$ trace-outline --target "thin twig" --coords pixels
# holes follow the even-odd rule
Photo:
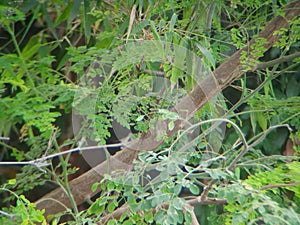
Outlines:
[[[300,52],[298,52],[285,56],[283,56],[279,58],[277,58],[273,60],[266,62],[259,63],[254,69],[254,70],[259,69],[263,69],[274,66],[275,65],[285,62],[291,61],[296,58],[300,57]]]
[[[248,150],[253,148],[258,144],[262,142],[264,140],[268,133],[277,128],[282,127],[287,127],[289,130],[289,126],[286,124],[282,124],[284,125],[278,125],[269,127],[267,130],[262,133],[260,134],[262,134],[258,139],[248,146],[246,144],[246,146],[231,163],[228,167],[229,171],[230,170],[234,169],[238,161],[246,154]]]
[[[207,13],[206,26],[209,32],[211,32],[211,29],[213,17],[215,10],[217,4],[215,3],[210,3],[210,5]]]
[[[44,154],[42,155],[45,156],[46,156],[51,147],[53,143],[53,141],[55,138],[58,131],[58,129],[53,129],[51,132],[50,138],[49,139],[47,148]]]
[[[187,203],[194,206],[195,205],[208,205],[212,204],[215,205],[222,204],[226,204],[227,202],[227,200],[225,199],[209,198],[208,198],[204,200],[200,200],[200,202],[198,198],[193,198],[195,199],[188,200]]]
[[[201,202],[205,201],[206,199],[207,201],[207,197],[209,193],[209,192],[212,188],[215,183],[217,183],[218,180],[212,180],[208,185],[204,187],[203,191],[199,197],[198,196],[198,201]]]
[[[289,129],[288,125],[276,125],[278,126],[273,126],[268,129],[264,132],[263,132],[261,137],[260,137],[250,145],[248,146],[247,142],[246,144],[244,138],[244,137],[240,130],[238,129],[239,132],[243,138],[244,149],[243,147],[243,149],[230,164],[228,167],[228,170],[233,170],[236,166],[237,162],[248,152],[248,150],[252,148],[261,142],[266,136],[269,132],[276,128],[281,127],[288,127]],[[217,180],[212,180],[208,185],[204,187],[204,189],[202,193],[197,200],[202,201],[206,200],[208,194],[211,189],[212,189],[213,185],[217,183],[219,181]]]
[[[261,135],[258,139],[251,144],[250,143],[249,148],[253,148],[257,145],[261,143],[269,133],[275,129],[280,128],[286,127],[290,132],[291,130],[291,129],[289,125],[287,124],[279,124],[281,125],[277,125],[269,127],[267,130],[259,134],[260,135]],[[250,139],[249,143],[251,141]],[[255,138],[258,136],[254,137]]]
[[[148,74],[151,74],[159,76],[164,76],[165,74],[165,72],[161,71],[149,70],[145,69],[142,71]]]
[[[0,137],[0,141],[3,141],[1,140],[6,141],[10,140],[10,138],[8,137]]]
[[[1,210],[0,209],[0,214],[5,215],[3,216],[8,217],[12,219],[15,215],[7,213]]]
[[[300,181],[296,181],[291,183],[285,184],[277,184],[262,186],[264,187],[260,188],[260,190],[273,189],[273,188],[286,187],[292,187],[297,185],[300,184]]]
[[[127,43],[131,32],[132,28],[136,15],[136,5],[133,5],[130,16],[130,19],[127,33],[126,42]]]

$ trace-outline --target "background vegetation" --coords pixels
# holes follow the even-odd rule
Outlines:
[[[300,224],[300,165],[298,161],[300,120],[300,78],[299,73],[300,1],[268,0],[227,0],[138,1],[130,0],[118,1],[58,0],[49,2],[36,0],[16,1],[2,1],[0,5],[0,96],[0,158],[1,198],[0,224],[46,224],[48,220],[53,224],[65,222],[69,224],[291,224]],[[90,144],[103,153],[108,160],[96,167],[100,174],[93,171],[78,152],[79,148],[85,152],[91,151]],[[210,101],[206,105],[207,99],[195,98],[200,82],[204,83],[211,78],[212,70],[222,90],[205,89]],[[169,48],[169,60],[162,59],[149,44],[148,51],[143,52],[147,43],[157,43]],[[174,110],[189,92],[195,106],[185,104],[188,114],[186,118]],[[133,132],[132,137],[121,144],[114,123]],[[137,141],[138,151],[130,151],[130,147],[123,145],[128,141]],[[131,167],[122,172],[122,161]],[[136,43],[144,43],[141,48],[137,46],[125,48]],[[131,60],[132,55],[145,60]],[[197,59],[201,60],[201,68],[197,67]],[[180,125],[183,121],[190,126],[185,127]],[[104,174],[109,166],[111,173]],[[107,146],[107,152],[103,151],[103,145]],[[158,124],[166,125],[158,129]]]

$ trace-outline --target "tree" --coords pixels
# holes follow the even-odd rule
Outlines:
[[[2,191],[12,193],[17,200],[16,205],[4,210],[2,222],[16,221],[39,222],[45,221],[42,215],[54,214],[58,221],[65,209],[75,224],[85,223],[134,224],[154,223],[161,224],[208,224],[231,224],[260,223],[299,224],[299,179],[298,170],[297,151],[293,157],[278,155],[278,151],[286,140],[289,130],[293,129],[291,140],[297,140],[299,125],[298,87],[299,77],[294,71],[289,78],[286,73],[298,69],[299,11],[300,2],[258,1],[253,2],[225,1],[142,1],[100,2],[76,1],[51,3],[30,1],[14,6],[5,3],[1,9],[3,37],[11,37],[2,48],[1,65],[1,108],[6,109],[0,114],[2,136],[11,138],[11,143],[1,142],[7,151],[7,159],[14,157],[17,162],[3,162],[3,164],[25,165],[15,179],[4,184]],[[83,151],[83,156],[89,164],[99,164],[70,182],[67,177],[75,172],[69,162],[73,152]],[[21,195],[40,185],[45,185],[45,181],[57,183],[59,187],[42,197],[34,205]],[[73,115],[74,138],[65,140],[66,126],[59,124],[69,116],[72,109]],[[112,136],[120,139],[129,133],[131,137],[116,144],[109,144]],[[77,206],[87,201],[92,204],[80,213]],[[112,147],[122,147],[117,153],[112,152]],[[50,161],[54,158],[59,158],[58,164]],[[103,158],[105,162],[99,162],[95,157]],[[100,197],[90,200],[97,192]],[[26,205],[30,205],[30,210],[26,212]],[[67,146],[69,150],[61,152]]]

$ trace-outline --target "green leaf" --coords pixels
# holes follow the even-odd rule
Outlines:
[[[102,203],[97,200],[97,201],[92,204],[88,209],[88,211],[87,211],[89,215],[94,214],[98,214],[102,213],[105,209],[105,203]]]
[[[189,188],[192,194],[197,195],[200,193],[200,190],[198,186],[194,184],[190,184],[190,187]]]
[[[256,133],[256,129],[257,119],[257,114],[254,112],[250,112],[250,120],[252,128],[253,133]]]
[[[94,18],[90,13],[91,8],[90,7],[90,1],[88,0],[84,0],[83,3],[83,24],[84,32],[87,44],[89,42],[91,35],[91,29],[94,22]]]
[[[123,220],[125,219],[128,217],[127,213],[123,213],[125,214],[122,214],[119,220],[119,221],[123,222],[121,221],[125,221]]]
[[[107,187],[103,181],[100,185],[102,191],[105,191]]]
[[[126,220],[126,221],[121,224],[123,225],[130,225],[135,224],[134,221],[135,220],[133,220],[129,219],[131,220]]]
[[[235,192],[228,192],[224,195],[226,195],[226,200],[227,200],[229,204],[233,204],[235,201],[235,196],[238,194]]]
[[[187,50],[182,46],[176,46],[175,49],[175,54],[174,63],[172,69],[172,74],[170,79],[172,83],[177,83],[179,78],[182,78],[184,74],[184,66],[186,58]]]
[[[174,188],[174,193],[177,197],[179,195],[182,189],[182,186],[180,184],[176,184]]]
[[[111,220],[109,220],[107,224],[110,225],[117,225],[118,224],[117,220],[113,219]]]
[[[99,185],[99,183],[97,182],[93,184],[91,188],[92,192],[95,192],[97,189]]]
[[[131,35],[134,35],[141,32],[142,30],[143,29],[147,26],[149,25],[149,21],[150,20],[146,19],[144,20],[137,26],[132,30]]]
[[[219,179],[224,178],[228,175],[220,169],[211,169],[206,172],[211,176],[212,179]]]
[[[109,191],[113,191],[115,188],[115,184],[113,182],[109,182],[107,185],[107,190]]]
[[[179,224],[182,224],[184,219],[184,216],[182,210],[178,211],[177,209],[178,219]]]
[[[169,28],[171,32],[175,29],[174,28],[177,18],[177,16],[178,15],[174,14],[173,15],[170,22],[170,27]]]
[[[154,21],[150,21],[150,26],[152,30],[155,40],[159,41],[160,39],[160,37],[156,29],[156,27]]]
[[[27,59],[31,59],[29,58],[33,57],[33,55],[37,54],[39,49],[40,49],[41,45],[39,42],[40,37],[38,35],[32,36],[25,46],[22,51],[22,56],[25,60]]]
[[[174,198],[172,202],[172,204],[176,210],[182,210],[182,205],[183,203],[181,199],[179,198]]]
[[[138,121],[142,121],[144,119],[145,115],[141,115],[136,119],[137,123]]]
[[[175,126],[174,121],[170,121],[168,124],[168,128],[171,132],[173,130]]]
[[[16,179],[9,179],[8,182],[8,184],[13,185],[16,183]]]
[[[187,211],[184,215],[185,221],[185,223],[183,224],[188,225],[192,224],[192,217],[190,213],[190,212]]]
[[[154,215],[154,219],[156,223],[161,224],[165,221],[165,212],[163,211],[159,211]]]
[[[153,222],[154,218],[153,213],[151,212],[147,212],[144,217],[146,222],[151,223]]]
[[[202,53],[209,61],[214,68],[215,68],[216,64],[215,60],[212,54],[208,49],[201,45],[197,43],[196,44],[196,45],[198,48]]]
[[[68,25],[70,25],[72,21],[76,18],[76,15],[77,17],[80,11],[80,8],[82,0],[74,0],[74,3],[71,11],[68,18]]]
[[[48,6],[47,2],[43,2],[42,5],[43,15],[48,26],[51,32],[57,41],[59,40],[59,39],[56,32],[55,27],[51,19],[51,15],[50,17],[48,10]]]
[[[257,118],[256,116],[259,125],[264,132],[267,128],[267,119],[264,114],[263,112],[257,112]]]
[[[116,202],[114,201],[110,203],[109,203],[107,207],[108,212],[110,212],[110,213],[114,211],[116,207]]]
[[[58,17],[57,18],[55,22],[55,24],[56,26],[60,24],[61,22],[65,21],[70,18],[70,13],[74,6],[75,1],[71,1],[73,2],[68,3],[67,7],[64,10],[60,16]],[[77,7],[81,5],[80,4],[78,5],[77,6]],[[68,24],[69,26],[69,23]]]

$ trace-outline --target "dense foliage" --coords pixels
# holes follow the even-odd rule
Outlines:
[[[274,0],[222,0],[140,1],[128,0],[117,1],[59,0],[50,2],[37,0],[13,1],[6,0],[0,3],[0,147],[0,175],[2,183],[0,189],[0,224],[46,224],[48,220],[53,224],[64,222],[71,224],[274,224],[300,224],[300,165],[298,158],[300,131],[300,93],[299,58],[300,20],[299,13],[274,33],[278,40],[269,48],[270,39],[261,36],[272,19],[285,17],[286,9],[292,10],[300,5],[299,1],[290,9],[285,6],[294,1]],[[210,77],[217,77],[218,69],[233,57],[240,50],[240,56],[230,65],[238,67],[243,73],[238,79],[233,79],[230,85],[220,83],[215,90],[201,86]],[[82,183],[87,162],[91,168],[101,163],[98,157],[106,159],[101,175],[92,186],[87,185],[78,195],[70,178],[81,174]],[[50,196],[54,205],[51,210],[38,205],[49,197],[43,195],[58,187],[67,196],[68,201]],[[142,141],[139,149],[130,149],[138,153],[131,161],[117,161],[119,152],[130,148],[135,141]],[[187,98],[200,85],[209,100]],[[120,163],[120,169],[112,171],[115,163]],[[86,155],[91,150],[92,159]],[[101,151],[101,157],[95,150]],[[81,150],[83,155],[75,153]]]

